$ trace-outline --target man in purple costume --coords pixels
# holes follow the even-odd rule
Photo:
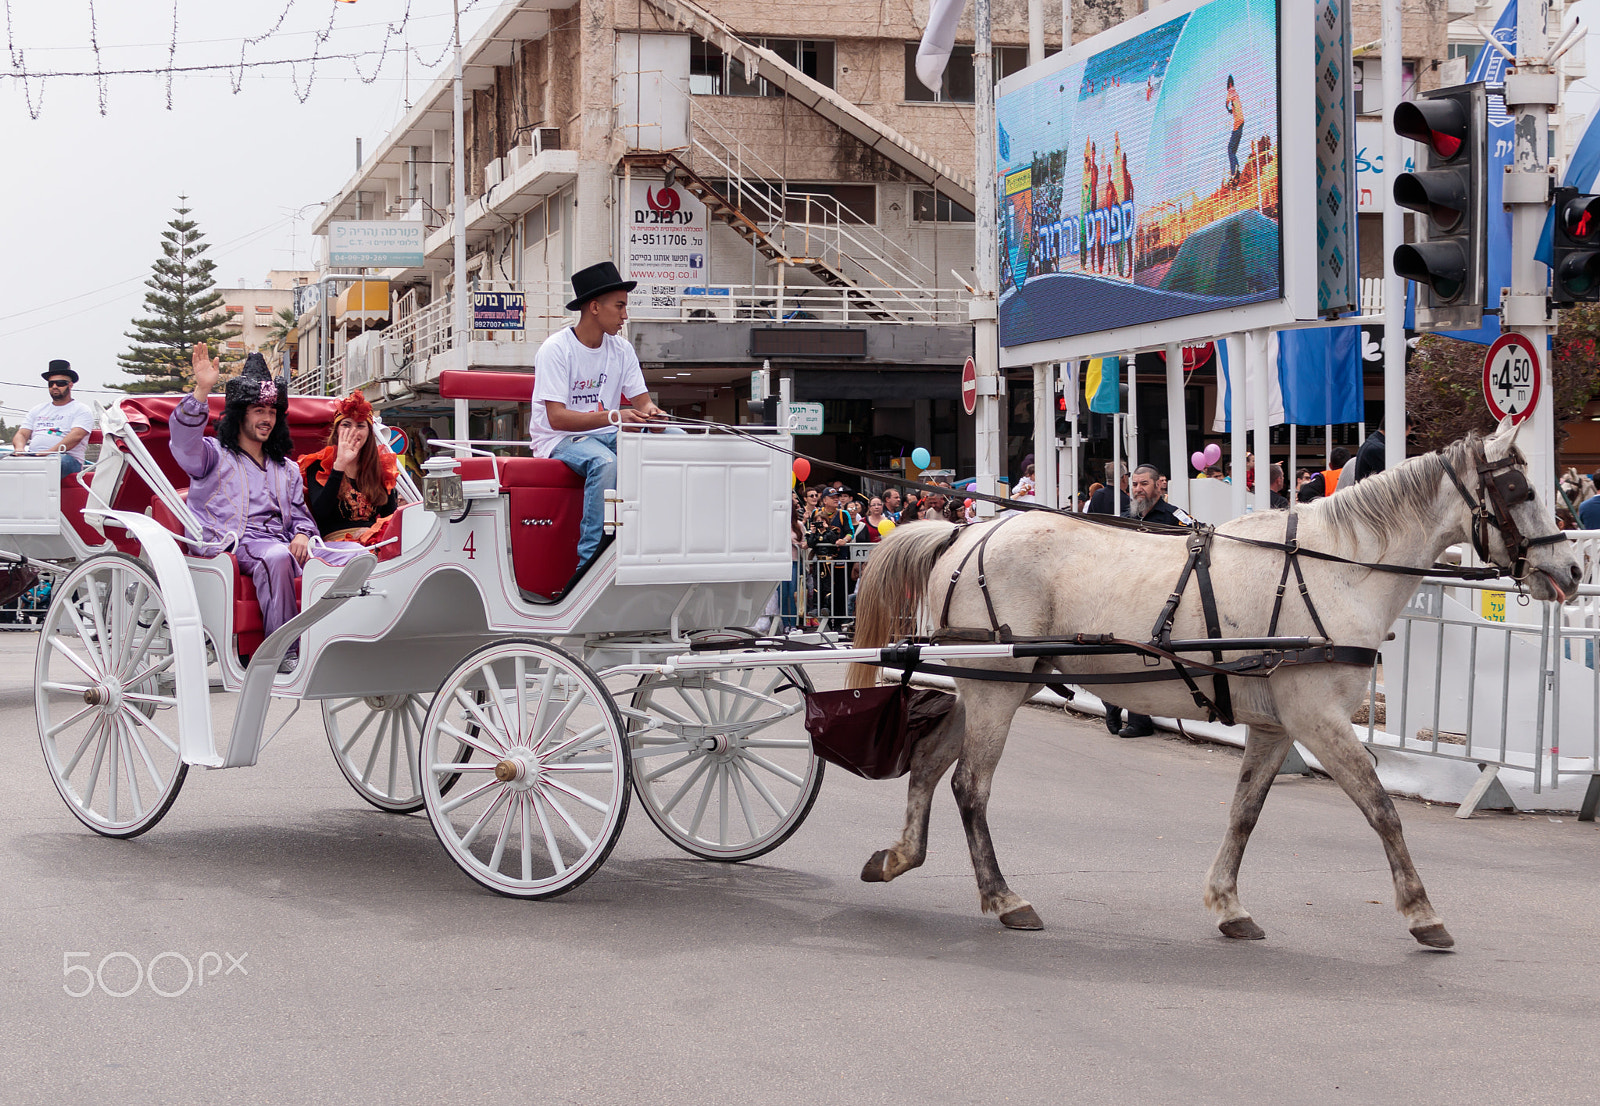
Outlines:
[[[203,526],[203,539],[232,548],[242,571],[251,574],[262,611],[265,631],[268,636],[298,613],[294,582],[311,554],[311,542],[319,531],[305,504],[302,472],[289,459],[292,442],[287,424],[288,390],[283,378],[274,381],[261,354],[251,353],[241,374],[226,383],[224,411],[213,439],[203,434],[209,418],[208,396],[218,382],[220,366],[199,343],[192,354],[195,387],[172,414],[169,430],[172,455],[191,478],[188,506]],[[361,548],[341,543],[318,548],[319,559],[342,565]],[[297,661],[297,646],[285,659],[279,671],[292,671]]]

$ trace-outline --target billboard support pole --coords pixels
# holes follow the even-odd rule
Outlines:
[[[1384,363],[1383,392],[1387,422],[1385,467],[1392,470],[1404,461],[1406,448],[1403,420],[1405,408],[1405,311],[1406,281],[1395,272],[1392,259],[1397,248],[1404,243],[1404,211],[1388,196],[1382,215],[1384,323],[1383,351]],[[1383,149],[1386,182],[1393,182],[1404,161],[1401,138],[1394,126],[1394,112],[1401,99],[1403,73],[1401,0],[1384,0],[1382,11],[1382,43],[1381,70],[1384,126]],[[1539,6],[1535,4],[1522,4],[1522,8]]]
[[[976,200],[975,253],[977,290],[969,306],[969,316],[974,325],[974,358],[977,388],[975,415],[976,482],[979,492],[995,495],[1002,451],[1000,414],[1002,401],[998,368],[998,273],[997,202],[995,186],[995,89],[993,73],[990,0],[974,0],[975,153],[975,184]],[[992,517],[996,508],[987,500],[976,504],[979,517]]]
[[[1073,21],[1072,0],[1061,0],[1062,20],[1062,50],[1069,49],[1073,44]]]
[[[1270,459],[1270,429],[1269,330],[1258,329],[1247,333],[1247,377],[1251,390],[1251,405],[1254,410],[1254,468],[1249,477],[1254,485],[1253,508],[1257,511],[1270,510],[1270,487],[1266,474]]]
[[[1246,506],[1245,496],[1246,428],[1247,417],[1245,380],[1247,355],[1240,335],[1230,335],[1225,340],[1229,344],[1228,355],[1229,372],[1228,387],[1230,438],[1230,467],[1228,476],[1230,484],[1230,510],[1234,517],[1244,515]]]
[[[1190,507],[1186,410],[1184,399],[1184,371],[1182,359],[1182,346],[1172,342],[1166,346],[1166,390],[1169,449],[1168,468],[1168,480],[1169,497],[1174,504],[1186,511]]]
[[[1038,501],[1050,506],[1056,506],[1058,478],[1056,468],[1058,442],[1055,425],[1055,382],[1056,368],[1054,363],[1036,363],[1033,367],[1033,383],[1034,391],[1033,408],[1034,430],[1035,495]]]
[[[1045,46],[1043,0],[1028,0],[1029,37],[1028,56],[1028,65],[1032,66],[1041,63],[1045,57]]]
[[[1502,299],[1501,332],[1517,332],[1528,338],[1539,355],[1541,364],[1539,395],[1517,442],[1528,457],[1530,484],[1547,500],[1555,494],[1556,476],[1553,407],[1553,377],[1549,350],[1548,271],[1534,257],[1550,204],[1545,139],[1550,103],[1559,96],[1559,85],[1548,61],[1547,4],[1526,2],[1518,4],[1517,57],[1515,68],[1506,77],[1506,107],[1515,118],[1511,171],[1505,179],[1505,198],[1512,211],[1511,295]]]

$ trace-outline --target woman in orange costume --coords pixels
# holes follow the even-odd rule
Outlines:
[[[397,510],[397,460],[393,453],[379,446],[375,436],[372,406],[359,391],[354,391],[339,402],[325,449],[298,459],[306,484],[306,502],[324,539],[354,541],[366,544],[375,538],[384,521]]]

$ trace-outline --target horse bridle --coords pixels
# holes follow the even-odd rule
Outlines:
[[[1564,542],[1565,536],[1559,531],[1542,537],[1528,538],[1522,534],[1511,513],[1512,506],[1537,498],[1524,473],[1516,465],[1514,454],[1508,452],[1502,459],[1490,462],[1486,455],[1477,468],[1482,496],[1481,500],[1471,494],[1447,458],[1442,458],[1445,471],[1468,507],[1472,517],[1470,535],[1474,551],[1483,562],[1494,563],[1488,551],[1489,528],[1492,523],[1498,530],[1513,562],[1508,571],[1520,584],[1529,574],[1527,558],[1533,547]]]

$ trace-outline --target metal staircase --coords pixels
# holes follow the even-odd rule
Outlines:
[[[751,77],[758,75],[783,90],[788,96],[843,129],[887,160],[970,209],[976,210],[974,187],[970,178],[960,175],[895,131],[828,87],[812,79],[770,51],[745,41],[731,26],[693,0],[647,0],[680,27],[691,31],[743,65]]]

